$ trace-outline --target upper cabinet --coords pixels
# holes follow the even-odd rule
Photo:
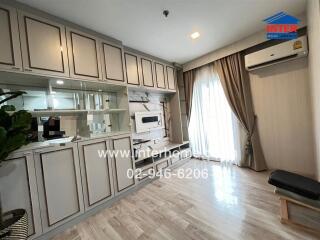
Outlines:
[[[153,70],[152,61],[153,60],[142,57],[141,58],[141,62],[142,80],[143,86],[148,87],[154,87],[154,81]]]
[[[65,31],[65,27],[63,25],[35,16],[20,11],[19,16],[20,30],[22,53],[23,63],[25,71],[48,75],[63,76],[69,76]]]
[[[68,49],[70,69],[70,77],[88,80],[95,80],[102,79],[101,72],[101,68],[99,54],[100,49],[99,48],[98,40],[94,37],[85,33],[73,29],[67,28],[67,35]]]
[[[74,79],[93,80],[102,80],[109,83],[134,85],[171,91],[175,91],[175,68],[162,62],[158,62],[154,59],[129,50],[125,52],[123,47],[120,42],[115,43],[76,29],[63,25],[60,21],[56,22],[45,18],[34,15],[30,13],[18,10],[12,7],[0,4],[0,70],[11,71],[22,71],[28,73],[37,75],[62,77]]]
[[[124,55],[125,59],[125,66],[127,79],[127,83],[133,85],[140,85],[139,73],[138,62],[138,58],[137,56],[126,52]]]
[[[17,14],[16,9],[6,6],[0,5],[0,27],[1,31],[0,38],[0,69],[9,70],[13,70],[22,71],[22,65],[20,49],[20,44],[18,27]]]
[[[155,65],[155,72],[157,87],[163,89],[167,88],[166,87],[165,80],[165,68],[163,64],[159,63],[156,62]]]
[[[166,66],[167,82],[168,89],[173,90],[175,90],[175,79],[174,68],[172,67]]]
[[[117,83],[125,83],[124,71],[123,56],[123,51],[121,46],[118,46],[107,43],[103,41],[102,42],[101,44],[102,48],[102,67],[104,76],[103,77],[104,80],[111,81]]]

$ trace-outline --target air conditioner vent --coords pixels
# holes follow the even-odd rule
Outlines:
[[[258,64],[248,67],[248,70],[250,70],[264,67],[272,65],[275,63],[278,63],[287,61],[292,59],[297,58],[298,54],[294,54],[289,56],[284,57],[274,60],[268,61],[264,63]]]
[[[248,71],[251,71],[260,68],[276,64],[282,62],[289,61],[298,58],[307,56],[308,52],[307,39],[305,35],[296,39],[284,42],[274,46],[249,54],[245,56],[245,66]]]

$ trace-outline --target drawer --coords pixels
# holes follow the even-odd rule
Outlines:
[[[180,155],[173,155],[171,158],[171,164],[175,164],[176,162],[180,161]]]
[[[150,169],[153,169],[153,167],[150,167],[142,170],[140,175],[138,179],[140,181],[141,181],[149,177],[150,176],[152,176],[152,174],[149,174]]]
[[[180,154],[181,158],[181,159],[190,158],[192,155],[190,147],[189,149],[186,149],[182,150]]]
[[[156,165],[156,171],[159,171],[168,167],[169,166],[169,162],[168,161],[170,160],[165,160],[167,161],[164,161]]]

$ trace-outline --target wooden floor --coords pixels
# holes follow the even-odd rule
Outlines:
[[[137,191],[117,202],[111,207],[84,221],[54,238],[56,240],[95,239],[99,240],[114,239],[179,239],[183,240],[194,239],[198,240],[207,239],[229,239],[240,240],[261,239],[273,240],[286,239],[290,240],[297,239],[320,239],[315,233],[305,231],[298,227],[283,225],[279,222],[279,200],[273,193],[273,188],[267,184],[268,173],[260,173],[236,167],[223,167],[216,163],[196,160],[192,160],[181,167],[183,168],[202,169],[207,168],[209,172],[209,179],[181,179],[177,177],[156,180]]]

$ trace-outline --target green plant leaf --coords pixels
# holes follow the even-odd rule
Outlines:
[[[3,149],[1,149],[0,153],[1,161],[5,160],[6,157],[12,152],[16,150],[27,143],[27,137],[25,133],[19,132],[20,133],[13,134],[8,136],[6,141],[4,145],[3,144]]]
[[[1,106],[1,109],[5,111],[15,111],[16,110],[15,106],[11,105],[5,105]]]
[[[11,129],[15,129],[19,128],[20,129],[29,130],[30,128],[32,115],[26,111],[24,110],[19,110],[21,111],[16,112],[11,116],[12,120],[12,124]]]
[[[4,127],[7,131],[10,128],[11,124],[11,119],[10,115],[5,111],[6,110],[0,109],[0,127]]]
[[[5,128],[1,127],[0,128],[0,151],[1,151],[6,141],[7,136],[7,132]]]
[[[21,110],[14,113],[10,116],[6,111],[15,111],[15,107],[11,105],[5,105],[0,108],[0,163],[7,158],[10,153],[16,150],[22,146],[28,143],[28,137],[27,137],[31,127],[32,115],[25,110]],[[0,104],[12,99],[26,93],[22,91],[18,91],[16,92],[7,92],[5,93],[1,92],[0,95],[12,95],[5,99],[0,101]]]
[[[13,92],[2,92],[1,91],[0,96],[5,95],[11,95],[11,96],[4,98],[6,99],[0,100],[0,104],[7,102],[9,100],[16,98],[21,95],[26,94],[26,92],[22,91],[15,91]]]

